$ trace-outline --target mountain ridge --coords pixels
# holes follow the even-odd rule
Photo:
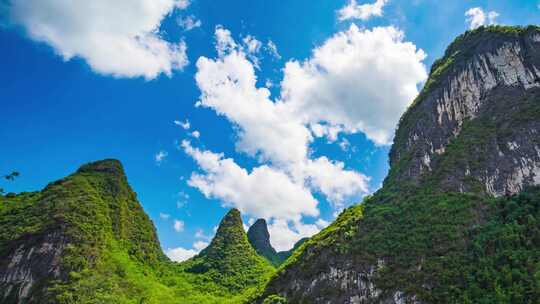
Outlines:
[[[534,303],[540,301],[540,258],[538,232],[540,197],[540,135],[540,39],[540,28],[535,26],[523,27],[490,26],[467,32],[459,37],[450,45],[444,57],[434,63],[428,80],[417,98],[401,118],[390,154],[390,171],[381,189],[358,205],[348,208],[329,226],[303,245],[273,276],[260,299],[279,299],[280,303]]]

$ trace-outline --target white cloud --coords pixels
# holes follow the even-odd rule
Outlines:
[[[12,0],[10,14],[13,22],[22,25],[33,40],[44,42],[53,47],[57,54],[67,61],[75,57],[83,58],[95,72],[116,77],[143,77],[150,80],[162,73],[169,75],[187,65],[186,44],[182,41],[174,43],[165,41],[159,33],[159,28],[163,19],[176,9],[183,9],[190,3],[186,1],[170,0],[121,0],[109,1],[105,0],[83,1],[61,0]]]
[[[359,194],[366,194],[369,192],[368,185],[370,178],[360,173],[353,171],[344,169],[344,163],[337,161],[332,161],[323,156],[314,160],[308,160],[304,168],[304,173],[308,180],[314,188],[320,190],[337,209],[341,209],[346,198]]]
[[[184,222],[180,220],[175,219],[174,222],[174,223],[173,227],[176,232],[180,232],[184,231]]]
[[[305,225],[302,218],[318,215],[317,202],[311,193],[317,191],[323,194],[338,212],[346,204],[369,192],[369,178],[362,173],[347,169],[344,163],[331,160],[326,157],[312,158],[310,146],[315,137],[325,137],[331,142],[336,142],[340,133],[363,133],[378,145],[389,144],[400,116],[418,92],[417,88],[428,76],[422,61],[426,55],[412,43],[404,41],[403,33],[394,27],[378,27],[371,30],[361,30],[353,24],[349,29],[334,35],[313,51],[313,55],[303,62],[293,61],[286,63],[279,97],[272,101],[268,88],[258,86],[253,61],[246,52],[246,47],[235,42],[230,31],[221,27],[216,27],[216,40],[217,58],[198,58],[196,80],[201,93],[197,106],[211,108],[219,115],[226,117],[238,130],[237,150],[258,159],[259,165],[250,170],[240,167],[234,160],[223,155],[194,148],[187,140],[182,143],[185,152],[197,162],[201,172],[193,173],[188,183],[210,198],[220,199],[226,207],[234,206],[247,215],[265,218],[287,234],[276,235],[278,246],[287,247],[302,237],[317,232],[321,225]]]
[[[236,43],[232,39],[228,30],[217,28],[216,33],[219,58],[215,60],[204,57],[198,58],[197,65],[198,71],[195,77],[202,94],[197,105],[214,109],[218,114],[226,116],[230,121],[240,127],[240,140],[237,144],[238,149],[254,156],[260,153],[261,157],[283,163],[302,160],[307,153],[307,144],[311,136],[309,130],[280,103],[275,103],[269,99],[270,93],[267,88],[256,88],[257,78],[255,74],[253,65],[246,57],[245,53],[236,49]]]
[[[310,237],[314,235],[320,231],[320,228],[315,225],[309,224],[304,224],[299,221],[288,222],[288,221],[277,219],[272,222],[268,225],[268,229],[270,234],[270,240],[273,247],[278,251],[290,250],[299,239],[306,237]]]
[[[198,229],[195,234],[195,238],[204,240],[209,241],[212,239],[212,235],[206,235],[203,229]]]
[[[260,218],[279,218],[291,220],[299,220],[301,215],[318,216],[317,202],[306,188],[294,182],[284,173],[265,165],[257,167],[250,172],[239,166],[231,158],[224,158],[223,154],[218,154],[193,148],[188,141],[183,141],[184,151],[195,160],[204,174],[193,173],[189,181],[189,185],[198,189],[208,198],[216,198],[222,200],[225,206],[238,208],[242,213],[251,215]]]
[[[242,48],[253,63],[253,65],[257,68],[259,68],[260,62],[258,55],[261,49],[262,45],[262,43],[254,37],[250,35],[247,35],[242,41],[243,43]]]
[[[162,150],[163,151],[159,151],[154,157],[155,161],[159,166],[161,164],[168,155],[168,153],[167,152]]]
[[[345,20],[354,19],[367,20],[372,17],[375,16],[379,17],[383,15],[383,7],[387,4],[388,0],[377,0],[373,3],[363,4],[359,5],[356,0],[350,0],[349,4],[338,11],[338,17],[341,22]]]
[[[184,31],[189,31],[202,25],[201,21],[195,18],[195,16],[191,15],[189,16],[181,17],[177,18],[177,21],[178,25],[184,29]]]
[[[347,151],[348,150],[350,146],[350,142],[345,138],[343,138],[338,144],[343,151]]]
[[[195,241],[192,246],[194,247],[191,249],[187,249],[182,247],[172,248],[165,250],[165,254],[173,261],[178,262],[182,262],[196,255],[201,251],[206,248],[209,244],[209,242],[202,241],[198,240],[200,241]]]
[[[193,249],[187,249],[180,247],[176,248],[170,248],[166,250],[165,249],[165,254],[173,261],[178,262],[182,262],[198,254],[198,251]]]
[[[260,51],[262,44],[261,42],[254,37],[250,35],[247,35],[243,40],[243,42],[245,46],[247,52],[252,54],[257,53]]]
[[[170,214],[164,213],[159,213],[159,217],[163,220],[168,220],[170,218]]]
[[[199,138],[200,136],[200,132],[196,130],[194,131],[190,134],[190,135],[195,138]]]
[[[313,124],[322,121],[326,122],[325,128],[339,127],[350,133],[361,131],[371,140],[377,144],[390,144],[400,116],[418,93],[417,86],[427,78],[426,68],[422,62],[426,55],[411,42],[404,42],[404,33],[393,27],[377,27],[371,30],[361,30],[354,24],[346,31],[337,33],[321,46],[315,49],[311,58],[303,62],[291,61],[286,64],[284,80],[282,82],[282,95],[291,109],[306,122]]]
[[[500,15],[494,11],[490,11],[486,13],[482,8],[478,7],[474,7],[466,11],[465,15],[469,24],[469,29],[474,29],[487,24],[491,25],[496,23],[496,18]]]
[[[318,219],[315,224],[321,229],[323,229],[330,225],[330,222],[322,219]]]
[[[219,55],[222,56],[224,55],[231,50],[236,49],[237,45],[232,36],[230,31],[218,25],[219,26],[216,26],[215,34],[216,40],[216,49]]]
[[[185,130],[191,129],[190,128],[190,124],[189,120],[185,120],[184,122],[177,120],[176,121],[175,119],[174,124],[179,126],[183,128]]]
[[[193,243],[193,245],[194,249],[198,251],[199,252],[208,246],[210,244],[207,242],[201,241],[197,241]]]
[[[272,40],[268,40],[266,47],[267,49],[273,57],[277,59],[281,59],[281,55],[279,53],[276,45]]]

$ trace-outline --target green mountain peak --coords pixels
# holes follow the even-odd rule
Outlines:
[[[214,282],[226,287],[232,291],[242,290],[247,286],[251,286],[261,284],[273,271],[273,267],[263,257],[259,256],[248,240],[246,232],[244,230],[240,212],[236,209],[231,209],[222,219],[215,235],[209,246],[203,250],[195,257],[184,264],[186,270],[191,273],[206,274],[213,278]]]

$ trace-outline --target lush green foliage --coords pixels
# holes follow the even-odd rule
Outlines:
[[[267,281],[269,274],[273,273],[274,269],[269,262],[257,254],[255,250],[248,241],[247,236],[243,228],[240,212],[233,208],[223,219],[220,224],[215,236],[210,245],[206,248],[196,257],[184,263],[183,266],[187,272],[192,273],[203,274],[211,278],[213,282],[225,287],[232,292],[239,292],[247,286],[259,286]]]
[[[383,190],[358,205],[345,210],[334,223],[314,237],[298,250],[276,274],[274,279],[289,271],[301,271],[302,276],[311,277],[322,270],[315,261],[324,254],[326,259],[348,259],[364,265],[379,265],[374,277],[375,286],[383,290],[400,290],[428,303],[538,303],[540,299],[540,187],[531,189],[513,197],[495,199],[478,194],[446,193],[416,188],[409,191],[391,192]]]
[[[60,230],[70,241],[63,253],[62,268],[66,277],[55,282],[45,281],[37,282],[36,289],[44,285],[46,296],[40,296],[40,303],[198,303],[243,303],[253,296],[274,270],[264,259],[258,256],[248,242],[237,210],[231,212],[224,220],[211,246],[198,257],[181,264],[170,262],[162,253],[153,224],[143,210],[129,186],[120,163],[112,159],[82,166],[77,173],[49,185],[42,192],[28,193],[0,197],[0,255],[5,256],[18,241],[30,242],[41,234]],[[204,266],[204,271],[192,272],[193,265]],[[44,291],[34,290],[40,294]]]

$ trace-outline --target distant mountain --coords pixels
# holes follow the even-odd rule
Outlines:
[[[189,273],[205,274],[212,278],[214,282],[226,287],[232,291],[238,291],[242,290],[247,286],[252,286],[264,283],[267,278],[274,270],[270,263],[260,256],[257,253],[248,241],[247,235],[243,228],[240,212],[236,209],[231,209],[222,220],[212,241],[209,246],[200,252],[200,254],[183,264],[184,269]]]
[[[335,222],[308,241],[286,262],[268,284],[261,300],[284,303],[540,303],[540,172],[540,28],[535,26],[524,27],[490,26],[470,31],[458,37],[448,48],[444,56],[433,64],[429,78],[420,94],[401,118],[390,154],[390,172],[382,188],[362,203],[345,210]]]
[[[281,265],[292,253],[295,250],[304,242],[308,239],[307,238],[303,238],[296,243],[292,249],[286,251],[282,251],[278,252],[273,248],[270,242],[270,235],[268,230],[267,223],[265,219],[258,219],[248,230],[247,235],[250,243],[259,255],[263,256],[275,266]]]

